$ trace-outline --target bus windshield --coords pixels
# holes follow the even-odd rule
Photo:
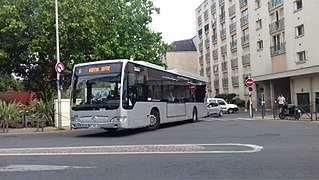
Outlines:
[[[86,73],[82,71],[90,68],[76,69],[76,72],[82,72],[74,74],[72,94],[72,110],[86,110],[113,109],[117,109],[120,103],[121,73],[121,68],[117,66],[115,68],[114,65],[110,67],[114,70],[111,72],[102,72]],[[114,69],[118,69],[115,72]],[[120,65],[119,63],[115,65]]]

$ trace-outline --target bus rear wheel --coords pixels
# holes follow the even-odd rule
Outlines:
[[[158,129],[158,128],[160,125],[160,115],[158,111],[156,110],[152,110],[150,114],[149,120],[150,122],[150,124],[147,128],[147,130],[151,130],[150,131]]]

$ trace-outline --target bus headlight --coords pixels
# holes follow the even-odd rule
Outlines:
[[[71,117],[71,122],[75,122],[73,123],[79,122],[79,118],[76,114],[76,116]]]
[[[127,120],[127,116],[117,116],[113,118],[109,121],[112,122],[125,122]]]

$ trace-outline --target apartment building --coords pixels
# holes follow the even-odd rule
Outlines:
[[[319,5],[319,1],[315,0],[205,0],[195,11],[197,23],[196,22],[198,48],[199,74],[208,78],[208,93],[210,97],[220,93],[237,93],[241,99],[248,99],[248,89],[244,84],[245,78],[250,77],[254,79],[255,83],[253,88],[252,97],[254,107],[260,107],[262,95],[265,97],[266,107],[269,108],[273,106],[278,95],[283,94],[290,103],[301,105],[311,105],[313,112],[316,105],[319,105],[319,51],[316,51],[316,45],[319,40],[319,24],[316,22],[319,17],[318,11]]]

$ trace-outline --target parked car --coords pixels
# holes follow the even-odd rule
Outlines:
[[[218,103],[214,102],[209,102],[207,106],[207,116],[215,115],[216,116],[221,117],[223,116],[223,112],[222,108]]]
[[[208,104],[214,102],[212,103],[216,103],[220,105],[223,111],[223,112],[232,113],[237,112],[238,110],[238,106],[234,104],[230,104],[225,101],[224,99],[220,98],[208,98],[207,100]]]

